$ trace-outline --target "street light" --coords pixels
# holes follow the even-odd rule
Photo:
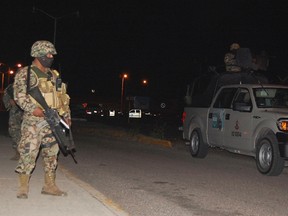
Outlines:
[[[145,78],[143,81],[142,79],[142,84],[145,85],[149,84],[148,83],[148,82]]]
[[[10,83],[10,76],[14,74],[14,71],[12,69],[11,71],[9,67],[8,76],[8,86]]]
[[[121,93],[121,113],[123,113],[123,103],[124,89],[124,80],[128,78],[128,74],[122,74],[121,78],[122,78]]]
[[[6,66],[6,69],[4,71],[0,71],[1,75],[1,89],[2,93],[4,91],[5,79],[5,73],[7,73],[8,77],[7,81],[7,85],[11,84],[10,83],[10,76],[13,75],[14,75],[15,71],[10,68],[7,64],[0,62],[0,67],[2,66]],[[19,64],[16,64],[17,69],[18,68],[22,67],[22,64],[18,63]],[[11,67],[15,69],[15,66]]]
[[[37,8],[34,5],[33,10],[33,12],[38,11],[49,17],[54,20],[54,32],[53,43],[55,47],[56,45],[56,36],[57,26],[57,22],[58,20],[63,18],[69,15],[76,14],[77,17],[79,17],[79,11],[74,12],[72,13],[66,14],[62,16],[57,17],[53,16],[45,11],[41,9]]]

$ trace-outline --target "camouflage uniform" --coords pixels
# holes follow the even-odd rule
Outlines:
[[[229,72],[241,72],[241,68],[242,67],[238,66],[236,58],[237,49],[241,48],[240,47],[239,44],[233,43],[230,47],[230,52],[226,53],[224,57],[224,62],[226,66],[226,71]]]
[[[16,168],[16,172],[20,173],[31,174],[35,166],[36,159],[38,155],[41,145],[44,147],[40,150],[44,160],[44,166],[45,172],[52,171],[56,170],[57,164],[57,156],[59,149],[51,130],[50,129],[48,124],[43,117],[35,117],[32,113],[37,105],[26,93],[27,87],[26,83],[28,67],[24,67],[23,69],[19,70],[15,78],[14,87],[15,91],[14,92],[15,99],[19,106],[23,108],[24,112],[22,127],[22,137],[19,144],[18,150],[21,156],[17,167]],[[38,79],[33,71],[40,71],[37,67],[32,65],[31,68],[30,87],[35,86]],[[43,73],[43,75],[48,75]]]
[[[20,158],[17,166],[15,170],[19,174],[20,180],[20,191],[17,196],[19,198],[28,198],[28,185],[29,179],[35,167],[37,158],[40,150],[42,155],[45,174],[45,184],[42,190],[42,194],[58,195],[59,196],[65,195],[65,193],[59,190],[54,183],[57,164],[57,160],[59,148],[50,128],[44,117],[38,117],[33,115],[33,111],[40,105],[27,94],[27,77],[28,67],[24,67],[18,71],[15,77],[14,86],[14,97],[16,102],[24,111],[22,127],[21,129],[22,135],[18,148],[20,154]],[[55,55],[56,51],[54,47],[50,42],[44,41],[37,41],[32,47],[31,52],[31,56],[36,58],[47,54],[48,53]],[[50,68],[45,68],[46,72],[42,72],[37,66],[32,63],[30,70],[30,88],[39,87],[39,79],[44,78],[48,78],[48,73],[51,72]],[[70,119],[70,111],[69,106],[65,113],[61,113],[66,119]],[[49,191],[49,186],[53,187],[53,192]],[[52,84],[55,80],[52,76]],[[54,85],[52,88],[56,88]]]
[[[9,95],[7,88],[6,88],[4,92],[3,98],[3,102],[5,107],[9,112],[8,131],[12,139],[12,145],[13,149],[17,150],[17,147],[21,137],[21,124],[22,120],[23,112],[19,106],[17,105],[13,99],[14,98]]]

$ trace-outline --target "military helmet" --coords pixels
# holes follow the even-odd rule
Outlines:
[[[34,43],[31,48],[31,56],[34,57],[41,57],[47,55],[49,53],[53,55],[55,55],[57,54],[56,50],[54,46],[51,42],[44,40],[39,40]]]
[[[231,43],[230,50],[236,50],[240,48],[240,45],[237,43],[233,43],[232,45]]]

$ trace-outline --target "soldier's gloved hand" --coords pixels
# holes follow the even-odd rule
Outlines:
[[[34,116],[39,117],[44,117],[44,113],[42,109],[38,107],[36,107],[34,111],[32,113]]]

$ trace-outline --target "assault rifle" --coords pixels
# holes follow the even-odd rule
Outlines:
[[[75,163],[77,164],[74,153],[76,152],[75,146],[72,134],[72,132],[69,126],[59,115],[57,111],[50,108],[47,104],[45,100],[38,87],[34,87],[36,88],[29,89],[28,94],[30,94],[44,109],[45,120],[47,121],[54,136],[59,146],[60,150],[65,157],[69,155],[69,153],[72,157]]]

